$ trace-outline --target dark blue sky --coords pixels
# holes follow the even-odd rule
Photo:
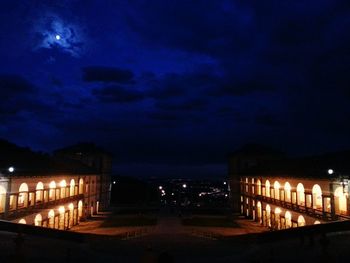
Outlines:
[[[210,177],[225,176],[227,153],[248,142],[264,143],[294,154],[315,153],[350,148],[350,1],[321,0],[251,1],[164,1],[106,1],[102,0],[18,1],[1,1],[0,18],[0,137],[35,150],[49,151],[75,142],[92,141],[115,153],[115,170],[124,175],[201,176]]]

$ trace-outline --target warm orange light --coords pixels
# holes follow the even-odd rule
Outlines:
[[[65,212],[65,208],[62,206],[60,206],[58,210],[60,214],[63,214]]]
[[[53,218],[55,215],[54,210],[50,210],[48,214],[48,218]]]
[[[66,181],[64,180],[63,179],[60,183],[60,187],[66,187]]]
[[[55,181],[51,181],[49,185],[49,188],[56,188],[56,184]]]

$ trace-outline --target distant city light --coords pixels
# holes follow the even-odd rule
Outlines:
[[[158,187],[160,191],[161,190],[164,188],[161,186]]]
[[[200,197],[203,195],[200,193],[199,196]]]
[[[12,166],[8,168],[8,171],[11,173],[13,173],[15,169],[14,170],[14,166],[13,168]]]
[[[113,184],[116,184],[116,181],[113,181]]]
[[[225,194],[225,197],[228,197],[228,194]]]
[[[57,34],[56,37],[55,35],[56,40],[60,40],[61,38],[61,36]]]
[[[185,184],[182,185],[183,188],[187,188],[187,185]]]
[[[228,184],[226,183],[228,182],[224,181],[224,185]]]
[[[172,196],[174,196],[174,193],[171,193]]]
[[[334,171],[333,169],[329,169],[328,172],[329,175],[331,175],[335,172]]]

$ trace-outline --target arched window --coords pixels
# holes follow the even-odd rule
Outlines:
[[[322,223],[318,220],[315,220],[314,224],[320,224]]]
[[[292,214],[288,211],[286,211],[285,216],[286,224],[286,228],[291,228],[292,226]]]
[[[71,179],[70,184],[70,196],[74,196],[75,184],[75,180],[73,179]]]
[[[6,191],[5,186],[4,188],[1,184],[0,187],[0,213],[4,212],[5,211],[6,195]]]
[[[23,219],[21,219],[17,222],[20,224],[26,224],[26,220],[22,218]]]
[[[269,180],[266,180],[265,184],[266,194],[267,197],[270,197],[270,184]]]
[[[335,212],[338,214],[347,214],[347,198],[345,194],[344,195],[343,187],[339,186],[340,187],[337,187],[334,193],[335,208]]]
[[[36,186],[36,202],[39,203],[43,201],[43,196],[44,184],[42,182],[38,182]]]
[[[261,182],[258,178],[257,183],[257,195],[261,195]]]
[[[305,206],[305,194],[304,187],[302,183],[299,183],[297,186],[297,204],[300,205]]]
[[[66,180],[61,180],[59,184],[60,188],[60,198],[65,198],[66,196],[66,187],[67,185]]]
[[[278,200],[280,199],[280,190],[279,192],[280,187],[280,183],[277,181],[275,181],[274,184],[274,191],[275,195],[274,198]]]
[[[298,220],[298,226],[300,227],[301,226],[305,226],[306,224],[304,217],[301,215],[299,215]]]
[[[314,209],[322,209],[322,192],[321,187],[317,184],[315,184],[312,189],[313,206]]]
[[[56,185],[55,181],[51,181],[49,185],[50,190],[49,191],[49,198],[50,202],[51,200],[55,200],[56,199],[55,188],[56,190]]]
[[[286,182],[284,186],[285,196],[285,201],[287,202],[291,202],[291,184],[290,186],[289,182]]]
[[[84,188],[84,182],[83,178],[80,178],[79,183],[79,194],[83,194]]]
[[[22,183],[19,188],[18,201],[18,206],[19,208],[24,207],[26,207],[28,203],[28,185],[26,183]]]
[[[41,214],[37,214],[34,220],[34,225],[37,226],[41,226],[42,221],[42,217]]]

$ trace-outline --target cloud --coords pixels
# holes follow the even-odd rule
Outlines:
[[[210,68],[209,70],[205,68],[206,69],[197,69],[194,71],[188,71],[184,73],[176,73],[166,74],[158,78],[153,80],[146,84],[148,87],[148,96],[152,97],[159,100],[174,98],[187,97],[200,97],[205,96],[206,91],[211,89],[217,86],[221,79],[213,73]]]
[[[0,75],[0,86],[1,96],[2,100],[0,104],[0,116],[2,120],[7,119],[21,119],[22,117],[15,114],[22,112],[33,112],[37,113],[42,114],[42,112],[48,112],[52,110],[52,108],[38,97],[39,92],[38,88],[21,76],[17,75]]]
[[[124,87],[116,85],[111,85],[101,88],[97,88],[93,89],[92,94],[98,98],[101,102],[112,103],[126,103],[139,101],[144,99],[145,98],[144,94],[138,91],[134,90],[130,90]]]
[[[37,50],[41,48],[48,49],[57,49],[69,54],[74,57],[79,57],[83,54],[87,41],[84,35],[82,27],[79,24],[63,20],[59,15],[51,13],[46,13],[38,20],[33,29],[36,43],[34,50]]]
[[[281,121],[280,121],[275,117],[271,115],[267,114],[260,114],[255,117],[255,121],[257,124],[272,127],[278,127],[282,125]]]
[[[125,84],[134,82],[133,81],[134,75],[132,71],[113,67],[94,66],[90,66],[88,67],[84,67],[83,70],[83,80],[87,82],[108,82],[121,83]]]
[[[156,107],[163,110],[176,111],[193,111],[204,110],[208,106],[208,102],[202,99],[189,99],[191,100],[181,101],[157,101],[155,104]]]
[[[0,75],[0,83],[1,95],[2,99],[6,99],[10,97],[19,95],[20,94],[24,94],[32,92],[35,90],[34,86],[25,79],[23,77],[16,75]]]
[[[181,119],[178,115],[170,113],[162,112],[152,112],[154,113],[150,113],[149,116],[151,119],[161,121],[177,121]]]

